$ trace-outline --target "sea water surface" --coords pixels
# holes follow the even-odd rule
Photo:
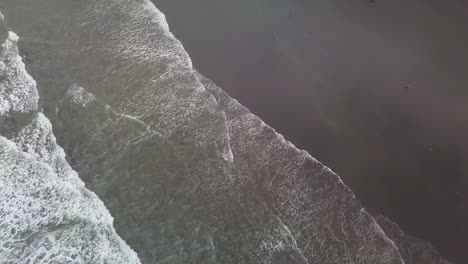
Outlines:
[[[396,248],[337,175],[305,152],[301,151],[192,68],[192,63],[271,124],[301,148],[305,148],[341,174],[366,205],[395,219],[410,233],[432,241],[450,259],[463,259],[465,198],[464,187],[466,133],[465,110],[463,37],[464,5],[450,9],[436,1],[412,2],[355,2],[257,1],[253,2],[171,1],[174,13],[158,4],[167,14],[173,30],[193,55],[193,61],[169,31],[164,16],[149,1],[103,0],[82,1],[62,0],[5,0],[0,2],[8,28],[20,34],[19,49],[27,71],[37,83],[41,112],[29,114],[50,119],[47,138],[63,147],[71,167],[104,204],[114,218],[113,227],[144,263],[174,262],[225,263],[257,263],[261,261],[337,263],[402,263]],[[178,28],[185,25],[190,38],[184,39]],[[25,138],[42,139],[32,129]],[[9,166],[15,166],[6,155],[1,158]],[[200,47],[207,53],[191,51]],[[419,16],[419,11],[435,20]]]

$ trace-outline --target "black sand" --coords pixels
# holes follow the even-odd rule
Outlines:
[[[384,214],[396,221],[409,233],[431,241],[447,259],[461,263],[467,259],[468,227],[468,74],[468,6],[462,1],[402,1],[329,1],[257,0],[253,1],[185,0],[155,0],[156,5],[166,14],[171,30],[184,45],[197,68],[300,148],[308,150],[312,155],[339,173],[344,181],[368,208]]]

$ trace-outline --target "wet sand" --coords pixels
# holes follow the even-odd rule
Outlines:
[[[324,1],[282,1],[154,0],[155,4],[166,14],[171,30],[184,45],[198,70],[216,83],[300,148],[304,149],[337,172],[368,209],[379,212],[395,220],[410,234],[427,240],[434,244],[445,258],[461,263],[468,258],[465,248],[468,242],[468,94],[468,6],[462,1],[423,0],[405,1]]]

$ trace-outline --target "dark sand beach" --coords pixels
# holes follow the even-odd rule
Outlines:
[[[419,0],[371,1],[361,0],[345,1],[241,0],[237,1],[203,0],[198,1],[176,0],[152,0],[165,13],[173,34],[181,41],[191,57],[195,67],[292,142],[337,172],[369,210],[381,213],[395,220],[410,234],[431,241],[445,258],[460,263],[467,259],[468,229],[468,65],[468,7],[464,1]]]

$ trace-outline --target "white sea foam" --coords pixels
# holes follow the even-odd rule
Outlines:
[[[18,36],[14,32],[9,32],[6,41],[1,46],[0,55],[3,59],[0,62],[0,80],[5,80],[0,83],[0,115],[4,115],[10,111],[21,112],[23,113],[37,109],[38,95],[37,91],[35,88],[35,82],[26,72],[25,66],[21,59],[17,54],[18,53],[16,44],[18,40]],[[12,89],[14,87],[20,89]]]
[[[0,134],[0,263],[140,263],[137,256],[116,233],[113,227],[113,219],[103,204],[96,195],[85,188],[84,184],[66,162],[64,151],[57,145],[49,120],[41,113],[37,112],[38,93],[33,78],[28,75],[17,51],[16,42],[19,38],[11,31],[0,52],[0,131],[5,131],[7,138]],[[81,96],[79,99],[85,102],[90,98]],[[4,22],[0,18],[0,27]]]
[[[76,85],[74,85],[68,89],[67,93],[67,97],[71,99],[74,103],[79,104],[85,107],[90,103],[96,100],[96,97],[92,94],[88,92],[83,88]]]

